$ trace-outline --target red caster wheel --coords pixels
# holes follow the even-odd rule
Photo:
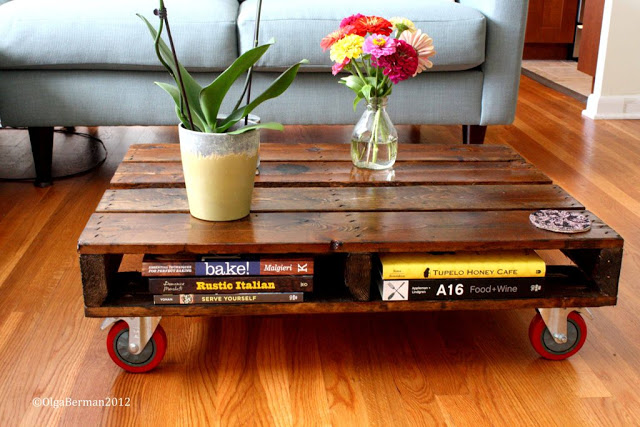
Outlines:
[[[107,350],[112,360],[125,371],[133,373],[142,373],[147,372],[155,368],[161,361],[165,355],[167,344],[167,340],[166,335],[162,327],[158,325],[150,340],[140,354],[134,355],[129,352],[129,327],[125,321],[119,321],[112,326],[107,337]]]
[[[532,345],[536,351],[543,357],[550,360],[563,360],[575,354],[582,348],[587,336],[587,327],[585,322],[581,315],[576,311],[572,311],[567,318],[568,322],[567,327],[567,342],[560,344],[554,340],[545,323],[541,315],[537,313],[532,320],[529,327],[529,337]]]

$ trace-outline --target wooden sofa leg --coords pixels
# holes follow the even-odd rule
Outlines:
[[[46,187],[52,185],[52,171],[53,131],[53,127],[29,127],[28,129],[36,173],[36,177],[34,185],[38,187]]]
[[[463,144],[483,144],[485,137],[487,126],[475,125],[462,125],[463,137]]]

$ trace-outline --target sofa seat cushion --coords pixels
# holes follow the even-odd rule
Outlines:
[[[0,69],[83,69],[106,70],[141,70],[162,68],[155,53],[151,36],[144,23],[135,14],[143,14],[157,29],[158,19],[152,12],[159,4],[154,0],[111,0],[107,2],[63,0],[15,0],[0,6]],[[212,71],[224,69],[237,57],[237,33],[236,21],[239,4],[237,0],[191,0],[187,2],[170,2],[167,6],[171,28],[179,60],[188,68]]]
[[[392,1],[374,0],[361,1],[329,0],[315,1],[265,0],[262,5],[259,41],[264,42],[273,37],[277,41],[257,65],[262,69],[275,70],[284,68],[304,58],[311,62],[302,71],[329,71],[332,64],[329,58],[329,52],[323,52],[320,46],[321,39],[338,28],[342,19],[353,14],[376,15],[388,18],[402,16],[412,20],[418,28],[433,38],[437,53],[432,60],[434,66],[430,71],[449,71],[470,69],[484,63],[486,21],[485,16],[477,10],[446,0],[396,0]],[[253,31],[257,0],[246,0],[241,4],[238,22],[241,53],[253,47]]]

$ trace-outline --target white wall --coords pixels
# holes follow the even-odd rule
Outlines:
[[[587,108],[582,114],[593,119],[640,119],[640,0],[605,0],[601,38],[593,94],[589,96]]]

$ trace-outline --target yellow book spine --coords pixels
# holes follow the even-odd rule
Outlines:
[[[383,279],[387,280],[394,279],[445,279],[468,278],[504,278],[527,277],[544,277],[546,272],[546,266],[543,260],[538,258],[522,259],[511,261],[507,259],[498,260],[492,259],[480,259],[476,260],[467,258],[459,261],[451,258],[441,260],[413,258],[408,257],[404,259],[382,259],[383,269]]]

